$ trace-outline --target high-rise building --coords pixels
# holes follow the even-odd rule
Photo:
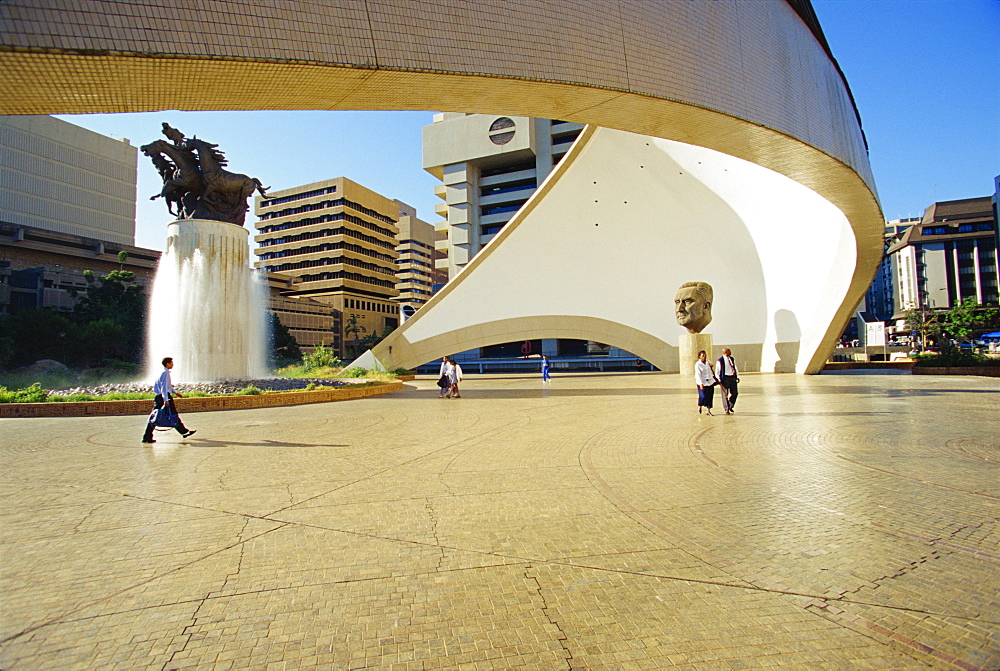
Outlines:
[[[397,278],[398,301],[401,310],[414,311],[426,302],[439,286],[447,282],[447,271],[436,267],[436,262],[446,255],[436,248],[436,242],[445,237],[430,224],[419,219],[415,208],[396,200],[400,213],[398,226],[399,230],[397,250],[399,254]]]
[[[293,279],[293,288],[283,294],[287,297],[307,297],[331,306],[341,314],[339,355],[344,357],[357,341],[370,334],[382,335],[399,325],[397,278],[399,204],[344,177],[340,177],[269,193],[255,198],[256,230],[255,266]]]
[[[865,311],[875,319],[882,321],[890,320],[899,311],[897,305],[897,293],[895,289],[895,278],[898,277],[897,256],[886,253],[883,257],[875,276],[867,291],[862,305],[859,309]],[[897,243],[906,230],[922,220],[918,217],[895,219],[885,223],[884,239],[884,249],[887,250]]]
[[[581,124],[543,119],[476,114],[442,113],[434,116],[434,122],[423,129],[423,164],[425,169],[443,182],[437,193],[445,202],[435,211],[446,218],[436,226],[447,235],[438,248],[447,251],[447,257],[439,262],[453,278],[503,227],[526,201],[568,150],[583,128]]]
[[[895,281],[897,315],[908,309],[948,309],[970,298],[984,305],[997,305],[1000,300],[997,255],[997,219],[991,196],[938,202],[928,207],[919,223],[910,226],[886,252],[888,256],[895,257],[896,276]]]
[[[0,164],[4,169],[0,176],[0,222],[68,234],[110,243],[134,246],[135,223],[137,149],[126,140],[115,140],[50,116],[1,116],[0,121]]]

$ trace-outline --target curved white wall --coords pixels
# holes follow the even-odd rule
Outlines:
[[[731,345],[749,369],[804,372],[848,290],[855,267],[855,240],[847,218],[827,200],[784,176],[751,163],[704,148],[607,129],[586,132],[574,150],[515,218],[441,294],[401,327],[378,353],[385,357],[393,344],[395,362],[402,364],[399,343],[415,344],[443,337],[440,354],[449,354],[446,335],[465,330],[487,340],[482,324],[550,316],[591,318],[623,325],[621,341],[610,343],[630,349],[631,329],[663,342],[663,356],[644,354],[663,368],[676,370],[676,356],[670,354],[683,330],[675,322],[672,303],[676,290],[685,281],[707,281],[716,289],[712,323],[708,328],[718,346]],[[507,335],[497,326],[492,341],[501,343]],[[554,337],[540,325],[535,337]]]

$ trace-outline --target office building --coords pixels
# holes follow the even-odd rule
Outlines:
[[[991,196],[936,202],[927,208],[920,222],[909,227],[886,251],[887,256],[894,257],[896,299],[895,304],[897,317],[909,309],[948,309],[970,298],[984,305],[997,305],[1000,301],[997,256],[997,215]]]
[[[137,149],[126,140],[115,140],[50,116],[1,116],[0,121],[0,164],[4,169],[0,174],[0,222],[58,232],[120,245],[134,245],[136,188]]]
[[[266,197],[255,198],[256,230],[255,267],[295,280],[293,288],[284,293],[286,298],[306,297],[329,306],[342,315],[337,352],[340,357],[348,356],[361,338],[371,334],[383,335],[399,325],[399,307],[396,303],[398,259],[397,245],[399,206],[396,202],[343,177],[270,192]]]
[[[437,262],[444,259],[445,253],[436,248],[437,241],[445,238],[443,233],[439,232],[430,224],[419,219],[415,209],[400,201],[396,201],[399,207],[399,215],[397,289],[399,293],[396,299],[404,314],[413,312],[426,302],[439,286],[447,282],[447,273],[445,269],[436,267]]]
[[[443,182],[436,192],[444,201],[435,211],[446,218],[436,226],[447,236],[439,244],[439,249],[446,250],[446,258],[439,262],[451,279],[495,236],[526,201],[568,150],[583,128],[582,124],[542,119],[477,114],[444,113],[435,115],[433,123],[423,128],[423,163],[426,170]]]
[[[134,272],[140,287],[151,283],[160,251],[134,247],[137,149],[126,140],[115,140],[50,116],[1,116],[0,121],[0,251],[0,315],[41,307],[69,311],[77,302],[68,291],[84,292],[87,286],[83,273],[89,270],[99,277],[120,268]],[[128,254],[123,264],[118,257],[120,252]]]

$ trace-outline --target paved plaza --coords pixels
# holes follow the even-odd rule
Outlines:
[[[724,669],[774,667],[820,669],[998,669],[1000,663],[1000,379],[879,374],[745,375],[734,416],[699,416],[688,376],[649,374],[561,375],[544,387],[536,376],[471,376],[460,399],[440,400],[431,378],[420,378],[395,395],[348,402],[185,415],[194,437],[161,432],[153,448],[141,446],[142,416],[0,420],[2,467],[2,669]]]

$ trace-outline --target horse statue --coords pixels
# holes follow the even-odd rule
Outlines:
[[[205,219],[228,222],[243,226],[248,208],[247,200],[256,191],[265,197],[267,190],[260,181],[247,175],[234,173],[223,168],[227,163],[224,154],[213,144],[195,137],[188,138],[167,123],[163,123],[163,133],[173,144],[160,139],[139,148],[150,157],[164,180],[163,190],[152,198],[164,197],[170,213],[186,219]]]
[[[260,181],[247,175],[230,172],[222,167],[228,164],[224,154],[217,149],[217,145],[193,137],[185,141],[184,146],[197,152],[204,188],[203,200],[221,212],[227,212],[227,220],[243,225],[248,207],[247,200],[256,191],[265,197],[268,187],[264,187]]]
[[[204,186],[197,158],[193,153],[161,140],[157,140],[149,144],[139,147],[143,154],[150,157],[163,178],[163,186],[161,192],[151,197],[151,201],[162,196],[167,203],[168,212],[182,218],[193,218],[198,208],[198,201],[204,193]],[[176,211],[171,205],[176,203]],[[170,159],[164,158],[164,154]]]

